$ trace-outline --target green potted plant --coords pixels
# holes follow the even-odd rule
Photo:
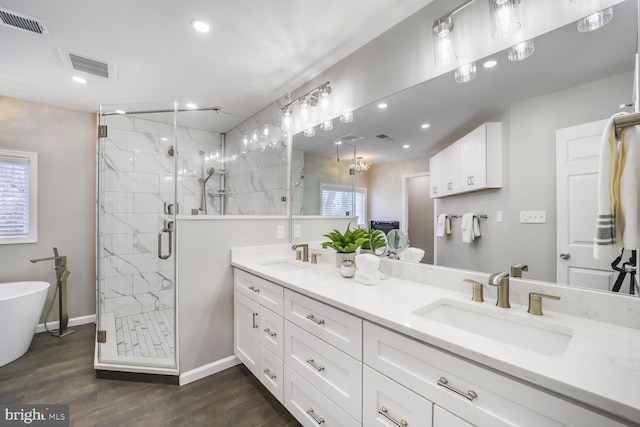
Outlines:
[[[329,233],[322,235],[331,240],[322,242],[322,247],[330,247],[336,251],[336,265],[339,268],[344,260],[347,259],[355,260],[356,251],[364,242],[369,240],[369,234],[366,230],[357,228],[353,230],[350,229],[351,222],[347,227],[346,231],[343,233],[335,229]]]
[[[369,253],[374,252],[378,249],[386,246],[386,240],[385,236],[383,232],[379,230],[369,230],[366,240],[361,244],[360,249],[361,247],[360,253]]]

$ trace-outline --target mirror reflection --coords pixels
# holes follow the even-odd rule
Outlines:
[[[581,34],[573,23],[535,39],[535,53],[523,61],[509,61],[506,51],[487,57],[497,61],[497,66],[485,69],[478,60],[477,78],[467,83],[456,83],[453,71],[354,111],[354,122],[346,124],[334,120],[333,130],[320,131],[305,143],[317,145],[325,141],[329,157],[331,141],[350,137],[357,156],[373,163],[369,169],[355,175],[355,187],[364,189],[367,199],[360,222],[367,225],[371,220],[400,221],[400,228],[407,233],[412,245],[426,250],[422,262],[486,272],[507,271],[515,264],[525,264],[524,278],[610,290],[618,275],[609,265],[598,267],[600,279],[584,273],[591,268],[572,264],[578,257],[578,252],[590,251],[596,222],[589,220],[593,206],[587,201],[573,203],[570,211],[578,214],[568,219],[561,196],[574,201],[576,195],[596,191],[589,177],[572,195],[557,187],[562,183],[555,176],[566,177],[563,164],[558,162],[560,140],[589,123],[597,122],[583,146],[599,146],[602,128],[598,121],[608,118],[632,101],[634,60],[637,36],[637,3],[626,1],[615,6],[612,22],[596,31]],[[429,158],[487,122],[501,123],[502,187],[429,200]],[[462,242],[461,219],[466,212],[479,215],[480,236],[471,243]],[[427,211],[451,216],[451,234],[435,238],[433,217]],[[422,196],[408,195],[406,179],[415,176],[427,177]],[[433,202],[433,207],[422,208],[411,217],[411,206],[416,200]],[[315,190],[305,188],[304,200],[320,199]],[[417,232],[411,221],[430,225],[430,230]],[[306,150],[299,142],[304,136],[295,135],[294,148]],[[523,214],[536,216],[534,224],[522,219]],[[567,259],[561,258],[568,250],[573,254]]]

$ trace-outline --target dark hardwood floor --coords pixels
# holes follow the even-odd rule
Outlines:
[[[292,416],[260,383],[243,365],[237,366],[190,384],[181,386],[97,379],[93,367],[94,343],[94,325],[75,326],[75,333],[61,339],[43,333],[35,336],[30,349],[24,356],[0,369],[0,404],[70,404],[70,426],[224,426],[271,427],[300,425]]]

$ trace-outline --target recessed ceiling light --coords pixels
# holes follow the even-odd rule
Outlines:
[[[192,103],[187,103],[186,106],[187,109],[192,109],[190,110],[196,109],[198,108],[196,104]]]
[[[378,103],[378,108],[381,109],[385,109],[389,106],[385,103],[380,103],[379,105]]]
[[[491,68],[497,65],[497,61],[495,60],[487,60],[483,65],[484,68]]]
[[[426,129],[430,127],[430,124],[426,123],[422,124],[421,127],[422,129]]]
[[[405,144],[402,146],[405,150],[406,149],[410,148],[410,145],[409,144]]]
[[[75,82],[79,84],[87,84],[88,82],[85,78],[78,76],[73,76],[72,79]]]
[[[210,31],[210,26],[202,20],[195,19],[191,21],[191,25],[195,30],[199,32],[206,33]]]

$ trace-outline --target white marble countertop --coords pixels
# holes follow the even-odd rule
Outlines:
[[[326,259],[316,264],[304,263],[304,268],[293,271],[280,271],[267,263],[274,261],[288,259],[295,263],[291,250],[283,251],[270,246],[268,251],[253,248],[249,250],[232,250],[232,265],[290,289],[316,299],[454,354],[521,380],[619,416],[629,421],[640,424],[640,330],[555,312],[545,308],[543,317],[527,314],[527,306],[512,303],[508,313],[495,306],[495,301],[486,297],[484,303],[470,302],[471,291],[463,293],[425,284],[390,277],[373,286],[367,286],[340,276],[334,263]],[[467,304],[476,304],[499,315],[513,316],[525,322],[537,322],[574,331],[567,351],[557,356],[545,356],[528,350],[489,339],[412,314],[416,310],[443,298]]]

